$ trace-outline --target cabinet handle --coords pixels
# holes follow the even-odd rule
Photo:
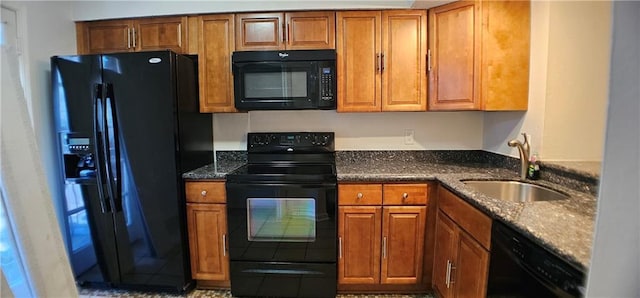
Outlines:
[[[383,237],[383,248],[382,252],[383,256],[383,259],[386,259],[387,252],[386,254],[387,248],[387,237],[385,237],[387,236]]]
[[[130,49],[131,47],[131,28],[127,28],[127,48]]]
[[[406,200],[409,196],[409,194],[405,192],[405,193],[402,194],[402,198]]]
[[[201,192],[201,196],[204,197],[207,195],[207,191],[206,190],[202,190]]]
[[[363,197],[363,195],[360,191],[357,195],[357,199],[362,199]]]
[[[339,258],[342,259],[342,237],[339,237]]]
[[[132,28],[133,36],[132,40],[133,44],[133,47],[135,50],[136,46],[136,29],[134,28]]]
[[[380,56],[381,74],[382,72],[383,74],[385,67],[384,60],[384,56],[383,52]]]
[[[286,33],[287,31],[287,42],[290,46],[291,43],[290,30],[290,24],[287,24]]]
[[[282,27],[282,43],[285,43],[286,39],[286,26],[283,22]]]
[[[450,289],[450,283],[451,265],[452,265],[450,260],[447,260],[447,266],[446,270],[445,283],[448,289],[449,287]]]
[[[223,234],[222,239],[223,257],[224,256],[226,256],[226,234]]]
[[[431,72],[431,53],[429,48],[427,55],[427,73],[430,72]]]
[[[380,54],[376,54],[376,73],[380,73]]]
[[[453,264],[452,262],[451,265],[449,280],[449,284],[453,284],[455,281],[453,277],[455,276],[454,270],[456,270],[456,268]]]

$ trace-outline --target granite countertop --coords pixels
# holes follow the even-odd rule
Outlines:
[[[531,181],[533,183],[549,187],[569,195],[571,199],[559,201],[528,202],[523,203],[498,200],[475,191],[460,181],[466,179],[483,179],[518,180],[517,171],[488,162],[480,162],[476,159],[451,162],[418,158],[405,159],[392,157],[388,158],[372,155],[363,157],[336,158],[337,177],[339,182],[372,182],[439,181],[444,186],[493,218],[504,222],[528,236],[533,240],[585,271],[589,268],[596,209],[596,197],[592,194],[567,187],[570,183],[549,182],[544,180]],[[216,165],[209,165],[184,174],[184,179],[224,179],[226,174],[245,164],[247,159],[232,159],[218,160]]]
[[[460,181],[466,179],[480,179],[519,180],[516,171],[483,164],[436,163],[415,161],[380,161],[365,162],[337,162],[338,182],[394,182],[424,180],[435,180],[493,218],[504,222],[524,233],[553,252],[561,256],[578,267],[586,271],[589,266],[596,209],[596,200],[594,196],[565,187],[561,185],[540,180],[530,182],[558,190],[571,196],[570,200],[519,203],[495,199],[475,191]]]

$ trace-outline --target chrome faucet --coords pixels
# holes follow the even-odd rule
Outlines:
[[[522,143],[516,139],[512,140],[508,142],[508,146],[513,147],[517,147],[519,151],[520,160],[521,162],[520,177],[523,181],[527,176],[528,164],[530,153],[530,147],[527,134],[525,133],[521,133],[524,137],[524,142]]]

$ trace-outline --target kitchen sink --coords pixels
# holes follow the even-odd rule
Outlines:
[[[562,193],[549,188],[529,183],[518,181],[479,180],[463,180],[462,182],[474,190],[494,198],[507,201],[520,202],[530,202],[543,201],[562,200],[569,199],[568,195]]]

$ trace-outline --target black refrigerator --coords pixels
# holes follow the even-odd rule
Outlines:
[[[190,272],[184,184],[180,175],[184,172],[213,162],[212,121],[211,114],[201,114],[198,110],[197,62],[195,57],[179,55],[168,51],[51,57],[53,111],[60,164],[61,201],[56,202],[71,264],[78,284],[128,288],[151,289],[184,292],[193,285]]]

